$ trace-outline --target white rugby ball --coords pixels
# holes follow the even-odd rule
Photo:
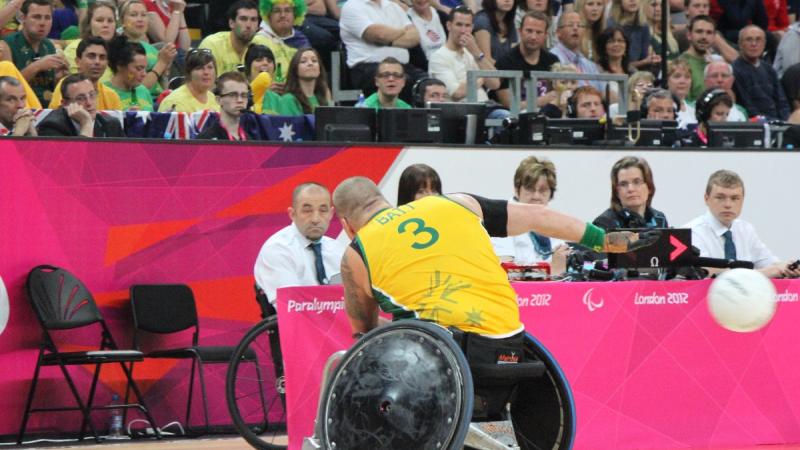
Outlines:
[[[764,326],[772,319],[777,307],[775,287],[770,279],[760,272],[748,269],[738,268],[721,273],[711,284],[707,294],[708,307],[712,316],[719,325],[731,331],[738,332],[750,332],[758,330]]]

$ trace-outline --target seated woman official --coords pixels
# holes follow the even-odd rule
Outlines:
[[[286,92],[281,99],[279,110],[279,115],[286,116],[296,116],[313,113],[317,106],[326,106],[332,103],[331,93],[327,83],[327,75],[318,52],[312,48],[304,48],[297,51],[290,63],[287,76]]]
[[[531,265],[541,262],[547,262],[551,264],[551,274],[562,274],[566,268],[566,259],[571,249],[561,240],[540,235],[534,232],[530,232],[522,235],[491,239],[495,252],[502,262],[512,262],[519,265]],[[514,194],[513,201],[521,203],[534,204],[548,206],[554,195],[557,183],[555,166],[551,161],[531,156],[524,159],[519,165],[514,176]]]
[[[633,156],[626,156],[616,162],[611,171],[611,206],[594,220],[593,224],[607,231],[622,228],[665,228],[669,226],[665,214],[651,207],[652,200],[656,190],[651,168],[644,158]]]
[[[442,185],[441,180],[437,172],[431,167],[425,164],[419,164],[408,166],[401,174],[398,186],[398,194],[397,207],[430,195],[442,195]]]

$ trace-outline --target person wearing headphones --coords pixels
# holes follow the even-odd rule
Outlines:
[[[610,208],[605,211],[594,220],[593,224],[607,231],[622,228],[668,228],[668,222],[664,213],[651,207],[651,203],[656,191],[652,170],[644,158],[633,156],[626,156],[616,162],[611,171],[611,195]]]
[[[642,117],[653,120],[676,120],[676,112],[678,101],[668,90],[659,88],[651,90],[646,94],[642,104]]]
[[[724,89],[716,88],[705,90],[697,101],[695,107],[695,112],[698,123],[697,129],[684,140],[684,146],[703,147],[708,146],[709,138],[708,140],[709,122],[727,122],[730,111],[733,106],[733,99]]]
[[[413,100],[413,106],[419,108],[423,108],[430,103],[438,103],[447,102],[450,100],[445,83],[438,79],[434,78],[423,78],[416,83],[412,90]]]
[[[577,118],[600,119],[604,117],[606,112],[602,94],[599,90],[592,86],[579,86],[567,102],[567,118]]]
[[[223,73],[217,80],[213,92],[220,107],[219,120],[205,128],[195,139],[203,139],[237,141],[258,140],[258,136],[241,124],[241,119],[246,112],[250,95],[249,85],[244,74],[237,71]]]

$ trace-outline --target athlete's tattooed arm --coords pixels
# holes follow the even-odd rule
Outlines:
[[[367,332],[374,328],[378,325],[378,306],[372,294],[366,266],[354,249],[348,248],[343,256],[341,264],[341,272],[345,293],[344,297],[346,310],[354,335]]]

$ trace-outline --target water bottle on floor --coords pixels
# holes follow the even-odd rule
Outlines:
[[[123,434],[123,417],[122,408],[119,407],[120,403],[120,396],[116,393],[112,395],[112,400],[110,406],[116,406],[113,408],[109,409],[110,413],[108,439],[124,439],[128,438]]]

